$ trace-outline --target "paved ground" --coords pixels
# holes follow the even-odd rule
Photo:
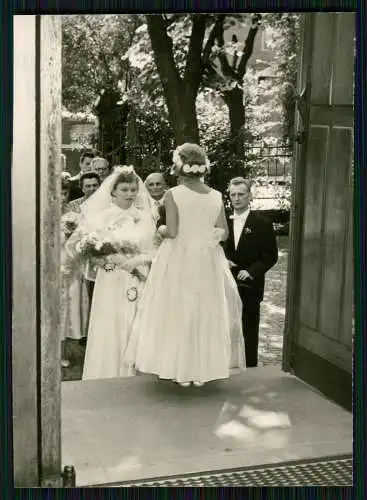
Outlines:
[[[259,349],[259,365],[272,365],[281,364],[282,358],[283,332],[285,315],[286,295],[287,266],[288,262],[288,236],[278,236],[279,259],[277,263],[267,274],[264,300],[261,307],[260,338]]]
[[[259,361],[260,366],[271,365],[280,365],[282,357],[283,333],[285,311],[286,289],[287,266],[288,256],[288,236],[278,236],[279,258],[278,263],[271,269],[267,275],[266,286],[264,300],[262,304],[260,330]],[[62,369],[63,380],[81,380],[82,370],[85,348],[79,345],[79,341],[67,340],[67,347],[68,357],[71,363],[70,367],[66,369]]]

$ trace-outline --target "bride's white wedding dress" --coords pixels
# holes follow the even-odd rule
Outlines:
[[[125,355],[126,364],[132,364],[139,371],[158,375],[161,379],[170,379],[181,383],[196,382],[204,383],[211,380],[229,378],[231,368],[245,369],[245,356],[241,317],[242,305],[237,288],[222,248],[215,236],[215,227],[222,205],[222,198],[219,192],[212,190],[206,194],[197,193],[180,184],[171,191],[179,213],[179,230],[176,239],[165,239],[159,248],[153,263],[144,290]]]
[[[135,374],[133,368],[124,362],[123,357],[144,283],[129,273],[121,269],[109,271],[99,267],[97,273],[92,302],[82,380],[103,379],[117,377],[129,377]],[[116,227],[117,235],[121,235],[121,241],[126,240],[126,234],[137,243],[142,253],[154,252],[153,240],[155,228],[151,218],[145,213],[133,207],[124,211],[112,203],[110,207],[102,211],[95,226],[106,227],[112,223]],[[128,300],[128,292],[132,287],[136,287],[138,294],[138,299],[134,301]],[[148,275],[148,266],[142,266],[138,268],[143,274]],[[130,299],[135,297],[129,295]]]

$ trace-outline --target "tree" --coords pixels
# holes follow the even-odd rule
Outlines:
[[[188,141],[199,143],[199,132],[196,111],[196,100],[204,70],[209,60],[210,55],[217,33],[224,21],[224,15],[195,14],[182,16],[146,15],[148,31],[154,58],[162,86],[167,107],[176,142],[178,144]],[[181,20],[181,37],[178,38],[181,42],[182,37],[188,37],[188,45],[175,56],[173,37],[171,38],[169,30],[172,26],[177,28],[176,20]],[[211,31],[204,45],[204,39],[207,29],[211,24]],[[182,55],[186,55],[184,69],[180,71],[180,62],[182,66]],[[177,37],[174,41],[177,45]],[[190,30],[189,35],[185,34]]]
[[[229,115],[232,152],[242,159],[244,154],[244,139],[245,115],[243,81],[247,69],[248,63],[253,52],[255,39],[261,22],[261,14],[252,15],[251,22],[243,47],[238,41],[238,34],[233,33],[231,41],[225,43],[225,31],[228,25],[236,28],[235,31],[246,29],[246,24],[248,24],[248,16],[238,14],[236,15],[226,15],[226,21],[218,29],[216,35],[215,45],[210,57],[210,62],[206,69],[203,85],[215,88],[219,91],[228,108]]]
[[[108,157],[112,158],[113,153],[117,154],[117,162],[123,161],[125,155],[123,146],[125,141],[126,123],[129,110],[126,99],[120,103],[122,94],[121,87],[126,87],[129,79],[129,64],[120,57],[131,45],[137,27],[141,21],[141,17],[136,15],[74,15],[62,17],[63,38],[62,44],[62,73],[63,83],[62,94],[63,104],[70,112],[81,111],[92,111],[97,114],[99,123],[99,143],[98,148]]]

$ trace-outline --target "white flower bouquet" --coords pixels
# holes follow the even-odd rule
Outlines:
[[[82,235],[75,248],[80,257],[90,261],[96,267],[101,267],[106,271],[112,271],[118,268],[124,269],[128,261],[134,257],[138,257],[141,253],[139,247],[133,237],[130,239],[126,237],[122,241],[118,233],[110,228],[102,230],[98,230]],[[135,268],[130,273],[141,281],[146,281],[145,275]]]

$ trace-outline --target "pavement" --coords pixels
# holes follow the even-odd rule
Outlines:
[[[77,486],[95,485],[116,482],[142,480],[158,477],[214,471],[267,464],[283,464],[293,461],[351,454],[353,438],[352,414],[339,407],[292,375],[282,372],[279,367],[267,366],[247,370],[244,374],[235,375],[228,380],[211,382],[200,388],[183,388],[170,382],[160,381],[154,376],[144,375],[126,379],[95,380],[83,382],[66,382],[62,384],[62,465],[74,465],[76,469]]]

